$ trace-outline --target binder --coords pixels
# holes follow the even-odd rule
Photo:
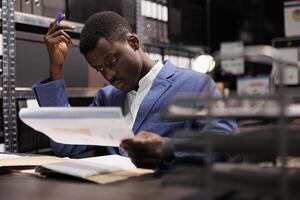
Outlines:
[[[42,0],[32,0],[32,13],[36,15],[42,15]]]
[[[149,18],[145,18],[144,29],[144,34],[150,38],[152,38],[150,39],[156,38],[156,34],[155,30],[156,26],[155,21]]]
[[[21,12],[21,0],[15,0],[15,11]]]
[[[30,13],[31,15],[32,11],[32,0],[21,0],[21,12],[28,13]]]

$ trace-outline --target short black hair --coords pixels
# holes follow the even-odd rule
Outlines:
[[[125,41],[127,37],[126,36],[127,33],[132,33],[132,30],[128,22],[121,16],[114,12],[110,11],[102,11],[104,12],[99,12],[91,16],[86,22],[80,36],[80,51],[83,55],[91,51],[95,48],[100,37],[104,37],[106,39],[110,41],[111,39]]]

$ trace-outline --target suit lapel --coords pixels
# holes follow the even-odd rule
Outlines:
[[[136,133],[139,129],[160,97],[172,86],[172,82],[169,78],[174,75],[175,71],[175,67],[171,62],[167,61],[164,65],[160,72],[154,80],[152,85],[149,91],[143,100],[138,110],[138,111],[133,127],[133,132]]]
[[[114,106],[118,106],[124,108],[125,96],[126,96],[125,93],[119,90],[113,95],[112,100],[112,105]]]

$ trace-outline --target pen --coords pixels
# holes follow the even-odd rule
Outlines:
[[[64,14],[65,13],[60,12],[57,17],[57,24],[61,24],[59,23],[62,21]]]

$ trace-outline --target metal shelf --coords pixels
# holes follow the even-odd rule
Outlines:
[[[14,1],[2,0],[2,4],[3,12],[1,12],[2,29],[3,39],[3,60],[2,64],[3,74],[3,88],[2,92],[3,100],[2,98],[3,112],[3,131],[4,135],[5,151],[14,152],[18,152],[18,143],[17,124],[16,101],[15,85],[16,73],[15,74],[16,62],[15,34],[14,17]]]
[[[50,24],[54,19],[55,18],[52,18],[41,16],[25,13],[19,12],[15,12],[15,23],[17,23],[35,26],[41,27],[48,28]],[[80,34],[84,25],[85,24],[69,21],[65,20],[60,24],[71,24],[77,27],[73,30],[69,32],[79,33]],[[2,9],[0,9],[0,14],[1,12],[0,19],[2,19]]]
[[[73,88],[67,88],[68,97],[71,98],[93,98],[99,89],[100,88],[91,88],[79,87],[75,87]],[[16,89],[15,87],[16,93],[16,98],[19,99],[26,99],[35,98],[35,96],[31,88],[21,87],[17,87]],[[0,88],[0,99],[2,99],[2,88]]]

